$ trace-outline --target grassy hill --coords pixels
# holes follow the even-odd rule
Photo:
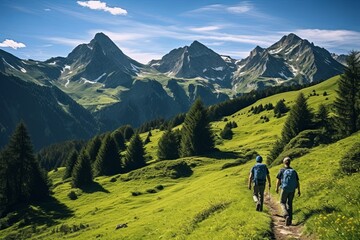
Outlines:
[[[272,239],[271,219],[267,207],[263,213],[256,212],[251,193],[247,188],[248,173],[254,161],[228,168],[223,169],[224,165],[235,162],[245,156],[249,156],[255,151],[264,156],[268,154],[274,142],[279,135],[286,117],[275,118],[272,110],[257,114],[249,113],[252,106],[270,103],[274,104],[283,98],[288,106],[292,105],[299,91],[279,94],[260,100],[254,104],[226,118],[237,123],[238,127],[233,129],[234,135],[233,140],[223,140],[217,137],[216,146],[220,151],[207,156],[186,158],[170,161],[156,162],[157,143],[163,133],[159,130],[153,130],[150,144],[146,144],[146,151],[153,163],[146,167],[127,174],[96,178],[96,184],[84,190],[71,189],[69,181],[62,182],[63,169],[49,173],[54,185],[54,199],[42,204],[18,211],[0,222],[3,226],[14,221],[13,225],[0,231],[0,238],[17,239],[148,239]],[[308,154],[294,160],[292,165],[299,173],[303,196],[294,200],[295,224],[304,224],[304,234],[315,239],[359,239],[357,230],[360,226],[360,216],[359,207],[360,191],[358,187],[360,175],[345,176],[339,173],[339,161],[355,142],[360,140],[360,132],[350,137],[329,145],[322,145],[309,150]],[[335,93],[337,77],[314,86],[301,90],[308,99],[309,105],[316,110],[319,104],[331,104],[335,98]],[[227,121],[223,120],[211,123],[216,136],[220,133]],[[274,166],[270,171],[274,187],[276,174],[281,166]],[[68,195],[72,190],[77,200],[71,200]],[[266,116],[271,120],[265,123],[260,116]],[[278,195],[271,189],[272,197],[277,199]],[[145,139],[147,132],[141,135]],[[326,90],[327,96],[322,96]]]

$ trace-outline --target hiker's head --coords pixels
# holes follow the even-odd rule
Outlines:
[[[284,165],[289,166],[291,161],[290,157],[285,157],[283,160]]]
[[[256,158],[256,162],[261,163],[263,159],[262,158],[259,154]]]

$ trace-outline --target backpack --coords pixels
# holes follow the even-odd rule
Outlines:
[[[265,164],[263,164],[257,163],[253,168],[253,180],[256,185],[265,185],[267,172],[267,168]]]
[[[289,192],[294,192],[297,187],[297,175],[295,170],[293,169],[285,169],[283,173],[283,176],[281,181],[281,185],[282,189],[283,189]]]

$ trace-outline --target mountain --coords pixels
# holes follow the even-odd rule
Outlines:
[[[114,88],[118,86],[123,86],[130,87],[133,81],[133,77],[138,74],[143,65],[128,57],[113,43],[109,37],[102,33],[97,33],[94,38],[89,44],[82,44],[78,46],[65,58],[58,61],[54,60],[53,64],[58,65],[62,67],[61,75],[59,80],[65,83],[66,87],[71,82],[76,81],[84,83],[101,83],[107,88]]]
[[[349,55],[343,54],[338,55],[334,53],[331,54],[331,55],[333,58],[334,59],[343,65],[346,66],[346,60],[348,56]]]
[[[343,65],[333,59],[331,55],[326,49],[318,47],[308,41],[301,38],[294,34],[290,34],[283,37],[277,42],[268,48],[265,49],[258,46],[253,50],[247,58],[237,62],[238,69],[234,74],[233,85],[245,92],[253,89],[258,89],[281,84],[301,84],[321,81],[342,73],[343,71]]]
[[[172,50],[160,60],[153,60],[148,64],[160,72],[172,77],[185,78],[195,78],[199,77],[219,83],[221,85],[226,85],[230,81],[232,73],[235,68],[235,64],[224,60],[221,56],[197,41],[194,41],[191,45]]]
[[[35,148],[38,149],[49,144],[70,139],[85,139],[89,138],[98,132],[98,125],[94,118],[88,111],[78,104],[66,94],[54,86],[43,86],[30,82],[25,81],[17,77],[6,75],[0,72],[0,107],[1,111],[0,118],[0,146],[4,146],[7,142],[15,127],[20,121],[24,121],[28,128]],[[22,65],[15,65],[15,62],[11,62],[15,68]]]

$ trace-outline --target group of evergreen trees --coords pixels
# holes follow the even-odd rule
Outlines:
[[[140,138],[138,133],[134,133],[131,127],[125,126],[114,131],[114,132],[96,136],[88,142],[88,144],[81,150],[79,154],[75,151],[71,154],[66,162],[66,168],[64,176],[64,179],[72,177],[72,187],[82,188],[92,183],[93,181],[93,177],[100,176],[110,176],[115,174],[128,172],[146,165],[145,154],[143,143]],[[126,149],[124,134],[128,139],[131,132],[131,136],[129,145]],[[125,156],[121,156],[121,152],[126,150]]]
[[[7,145],[0,155],[0,216],[5,212],[9,211],[14,205],[21,203],[28,203],[43,199],[49,195],[49,183],[46,172],[41,168],[35,156],[31,140],[24,123],[20,123],[15,130]]]
[[[360,130],[360,61],[358,53],[353,51],[350,54],[347,60],[347,66],[338,83],[337,97],[333,105],[333,108],[336,115],[333,119],[329,118],[328,110],[324,105],[320,105],[316,115],[313,114],[309,108],[306,99],[302,93],[300,93],[296,100],[294,105],[290,111],[282,130],[281,134],[281,138],[276,141],[268,156],[267,163],[272,163],[280,154],[288,143],[301,132],[307,129],[319,128],[323,130],[325,137],[330,141],[346,137]],[[281,102],[280,102],[275,107],[276,110]]]
[[[210,127],[208,113],[201,100],[197,99],[190,109],[186,115],[181,131],[173,131],[169,128],[163,135],[159,141],[158,148],[158,157],[160,160],[169,159],[174,159],[180,157],[187,157],[197,155],[201,155],[210,152],[214,149],[214,137]]]

